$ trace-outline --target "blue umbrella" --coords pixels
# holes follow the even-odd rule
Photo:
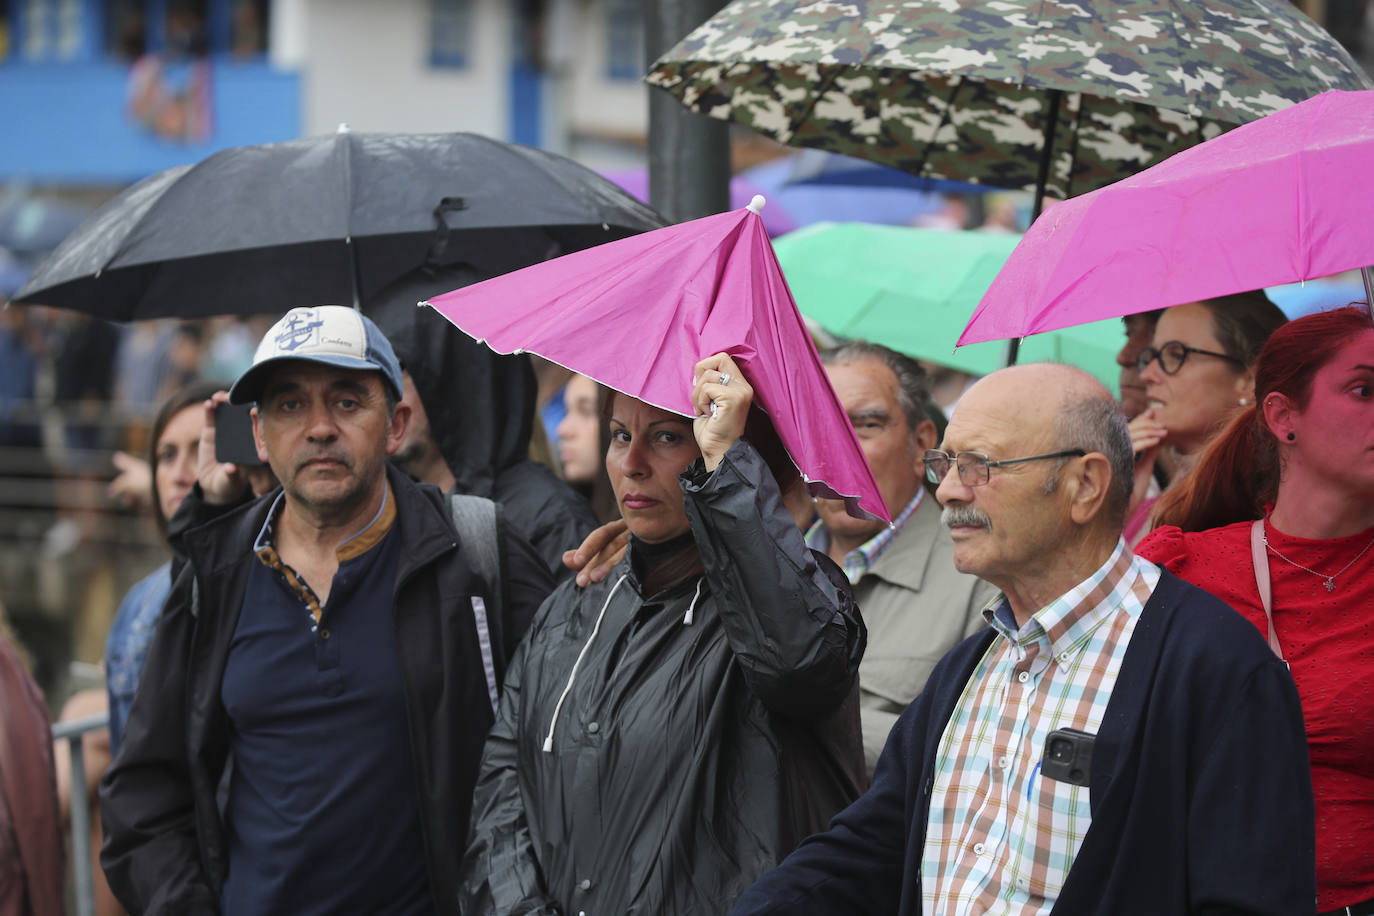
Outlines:
[[[949,194],[983,194],[1001,189],[984,184],[975,184],[948,179],[916,176],[903,170],[887,167],[872,161],[816,149],[804,149],[794,157],[792,174],[788,181],[789,185],[806,184],[893,188]]]
[[[944,206],[944,199],[936,192],[911,188],[874,186],[852,186],[834,183],[796,183],[792,181],[795,166],[791,156],[770,161],[742,172],[740,176],[745,179],[767,198],[770,205],[779,205],[800,227],[823,221],[840,222],[864,222],[894,225],[910,225],[920,216],[938,211]]]

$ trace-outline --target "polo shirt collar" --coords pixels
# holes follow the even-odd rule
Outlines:
[[[363,555],[379,543],[395,524],[397,514],[393,492],[389,480],[387,480],[382,503],[374,517],[357,532],[347,538],[336,547],[336,556],[340,564]],[[275,528],[285,504],[285,492],[279,492],[272,504],[254,543],[253,551],[263,563],[275,567]]]

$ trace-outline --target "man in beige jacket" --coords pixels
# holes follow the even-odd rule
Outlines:
[[[924,488],[923,452],[936,446],[939,436],[925,406],[929,403],[924,372],[913,360],[885,347],[857,340],[820,354],[831,382],[852,423],[893,520],[893,526],[850,518],[839,501],[819,501],[819,519],[807,533],[807,545],[825,552],[843,568],[855,587],[855,598],[868,629],[868,646],[860,668],[861,713],[866,765],[870,775],[896,718],[921,691],[936,662],[959,641],[987,626],[980,610],[997,592],[990,584],[954,569],[950,534],[940,521],[940,505]]]

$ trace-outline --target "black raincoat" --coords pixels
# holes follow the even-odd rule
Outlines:
[[[558,580],[572,575],[560,560],[564,551],[576,547],[598,523],[587,501],[527,454],[535,419],[536,382],[527,355],[501,356],[464,334],[431,308],[416,308],[417,301],[470,284],[481,278],[465,265],[440,268],[420,268],[393,284],[363,309],[387,336],[404,367],[411,374],[439,448],[455,479],[457,493],[486,497],[502,505],[504,519],[533,545]]]
[[[639,546],[600,583],[581,589],[566,581],[546,600],[508,670],[501,708],[486,745],[474,801],[471,841],[463,867],[460,909],[465,914],[710,914],[727,912],[736,897],[859,794],[865,778],[857,700],[857,672],[866,637],[845,578],[828,559],[805,549],[800,531],[781,506],[777,486],[756,450],[741,440],[711,475],[699,460],[682,477],[687,513],[705,570],[651,595],[642,595]]]

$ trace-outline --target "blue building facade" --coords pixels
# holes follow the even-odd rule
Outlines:
[[[172,166],[196,161],[223,147],[293,139],[301,134],[300,75],[271,67],[267,57],[268,0],[0,0],[0,183],[121,186]]]

